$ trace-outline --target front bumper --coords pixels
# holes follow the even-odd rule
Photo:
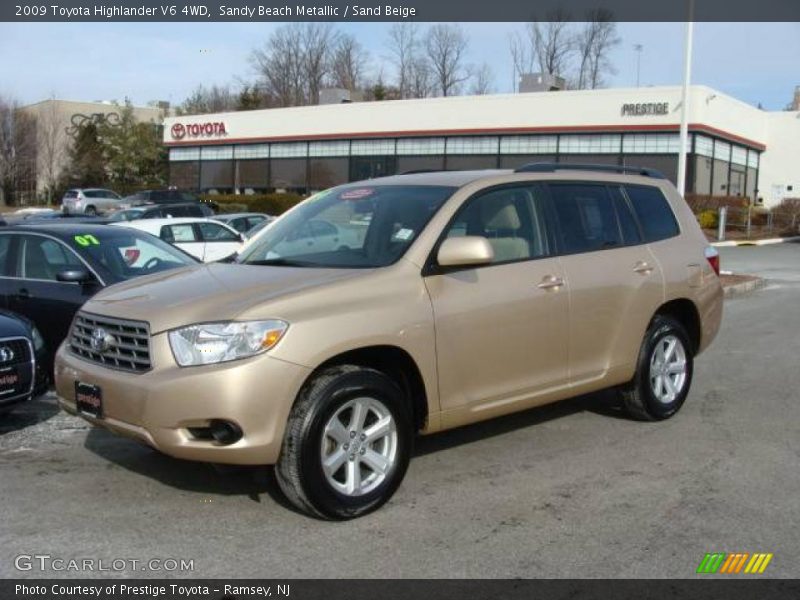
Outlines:
[[[143,373],[132,373],[110,369],[84,360],[68,352],[64,343],[57,352],[55,364],[55,383],[60,406],[72,414],[77,414],[75,402],[75,381],[92,384],[102,389],[103,418],[99,419],[80,414],[82,418],[94,424],[145,443],[166,454],[182,459],[229,464],[274,464],[278,459],[288,416],[297,394],[310,372],[308,368],[263,355],[239,361],[199,367],[179,368],[165,355],[166,335],[152,337],[156,369]],[[229,445],[195,437],[188,429],[208,427],[210,420],[222,419],[236,424],[244,432],[241,440]]]

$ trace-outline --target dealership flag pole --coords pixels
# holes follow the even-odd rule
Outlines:
[[[688,95],[691,71],[693,27],[693,16],[694,0],[689,0],[689,14],[686,26],[684,76],[683,81],[681,107],[680,142],[677,188],[680,193],[684,196],[686,189],[686,176],[687,156],[688,134]]]

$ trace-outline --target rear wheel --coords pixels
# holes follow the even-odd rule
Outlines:
[[[97,210],[95,206],[90,205],[85,208],[84,212],[86,215],[95,216],[97,215]]]
[[[401,483],[408,466],[413,434],[405,396],[392,380],[379,371],[351,365],[343,365],[324,370],[314,377],[300,393],[290,415],[279,460],[275,469],[277,481],[289,501],[304,512],[328,519],[347,519],[359,516],[378,508],[392,496]]]
[[[626,408],[631,416],[640,420],[662,420],[673,416],[682,406],[689,392],[693,373],[692,347],[685,329],[681,323],[672,317],[664,315],[657,315],[649,326],[639,354],[636,373],[633,380],[620,389],[621,395]]]

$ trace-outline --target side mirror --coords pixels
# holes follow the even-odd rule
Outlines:
[[[61,282],[87,284],[95,281],[91,273],[83,269],[66,269],[57,273],[56,276],[57,281]]]
[[[248,238],[247,237],[244,233],[239,233],[238,236],[239,241],[243,243],[247,241]]]
[[[485,237],[477,236],[464,236],[446,239],[440,247],[437,256],[437,261],[440,266],[447,267],[482,265],[491,263],[494,259],[494,252],[492,246]]]

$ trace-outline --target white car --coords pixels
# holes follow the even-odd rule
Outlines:
[[[320,219],[311,219],[299,227],[272,248],[272,257],[283,257],[316,252],[327,252],[349,248],[359,248],[364,241],[359,239],[359,228],[345,227]]]
[[[165,219],[145,219],[113,223],[112,226],[125,227],[136,229],[147,232],[181,249],[204,262],[213,262],[227,257],[239,251],[244,240],[244,236],[229,226],[210,219],[186,218],[167,218]]]

